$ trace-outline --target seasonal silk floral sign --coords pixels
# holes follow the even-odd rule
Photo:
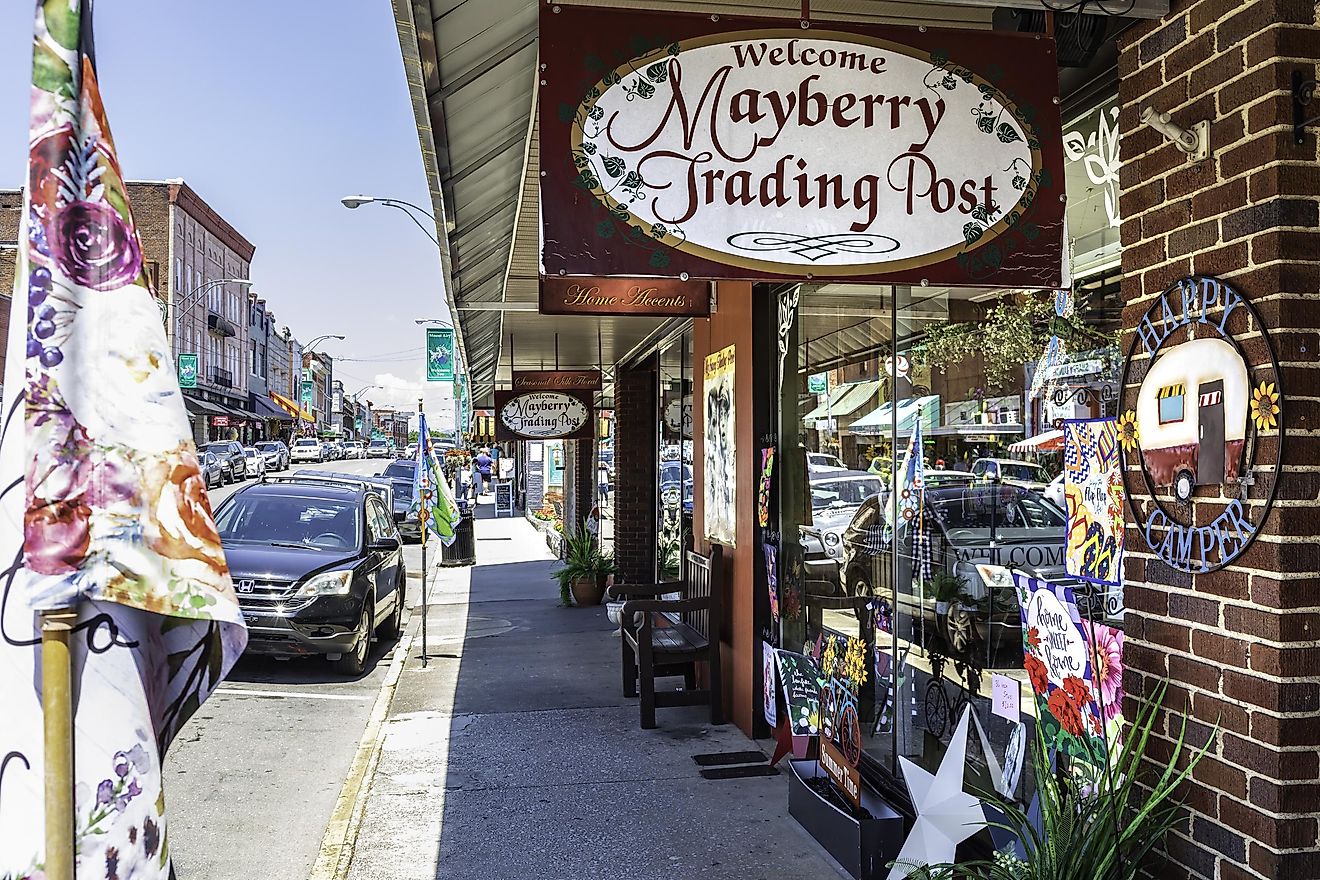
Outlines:
[[[1101,703],[1097,700],[1091,655],[1071,588],[1014,574],[1022,621],[1024,664],[1037,704],[1037,717],[1047,744],[1073,758],[1094,766],[1103,764],[1105,750],[1105,718]],[[1105,684],[1112,698],[1116,687],[1121,687],[1121,662],[1106,667]],[[1116,701],[1109,704],[1117,709]]]
[[[548,176],[571,175],[572,186],[590,195],[605,216],[594,229],[607,252],[623,254],[637,271],[664,272],[676,254],[703,260],[696,277],[865,276],[958,262],[964,278],[1004,269],[1028,252],[1033,284],[1061,274],[1060,200],[1044,196],[1062,181],[1062,149],[1042,149],[1060,129],[1053,94],[1052,46],[1035,39],[1006,39],[1000,34],[922,34],[914,29],[870,28],[823,23],[808,30],[765,28],[763,22],[735,19],[678,21],[672,16],[556,7],[543,11],[541,28],[546,64],[542,131]],[[600,268],[598,247],[568,241],[561,233],[576,209],[555,199],[556,211],[546,211],[546,271],[573,274]],[[1040,81],[1023,76],[1024,69],[1041,73]]]
[[[77,877],[163,879],[172,875],[160,767],[164,752],[180,728],[214,689],[246,646],[246,635],[212,514],[156,298],[143,272],[142,252],[100,95],[91,48],[91,1],[36,3],[33,55],[29,166],[7,349],[3,433],[0,443],[0,555],[12,562],[0,584],[0,703],[6,712],[0,742],[0,878],[34,880],[45,876],[43,788],[44,758],[38,611],[70,607],[78,614],[71,640],[76,700],[73,735]]]

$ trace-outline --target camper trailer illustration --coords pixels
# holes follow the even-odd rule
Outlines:
[[[1136,414],[1141,453],[1147,472],[1157,487],[1172,487],[1175,497],[1184,501],[1190,498],[1196,486],[1221,484],[1238,479],[1247,423],[1249,397],[1247,367],[1235,347],[1221,338],[1199,338],[1166,348],[1151,366],[1139,389]]]

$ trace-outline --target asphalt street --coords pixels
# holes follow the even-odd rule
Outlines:
[[[377,643],[367,673],[350,680],[319,659],[281,660],[244,656],[225,682],[186,725],[167,756],[164,768],[171,851],[179,878],[243,878],[247,880],[290,880],[307,876],[318,853],[322,837],[393,654],[395,642]],[[372,475],[384,467],[387,460],[369,458],[298,466]],[[420,546],[406,545],[409,608],[420,599]],[[250,481],[211,491],[213,506]]]

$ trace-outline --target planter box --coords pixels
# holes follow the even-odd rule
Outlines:
[[[905,838],[904,818],[863,783],[861,793],[862,806],[876,819],[858,820],[818,794],[806,781],[825,776],[815,760],[791,760],[789,812],[838,863],[849,875],[860,880],[883,880],[888,874],[887,864],[897,857]]]

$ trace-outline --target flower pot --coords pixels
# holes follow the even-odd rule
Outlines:
[[[604,596],[605,586],[603,578],[591,577],[575,578],[570,581],[570,589],[576,606],[594,606],[600,604]]]
[[[935,603],[935,611],[938,616],[946,616],[949,612],[949,607],[950,603],[946,601],[941,601],[937,600]]]

